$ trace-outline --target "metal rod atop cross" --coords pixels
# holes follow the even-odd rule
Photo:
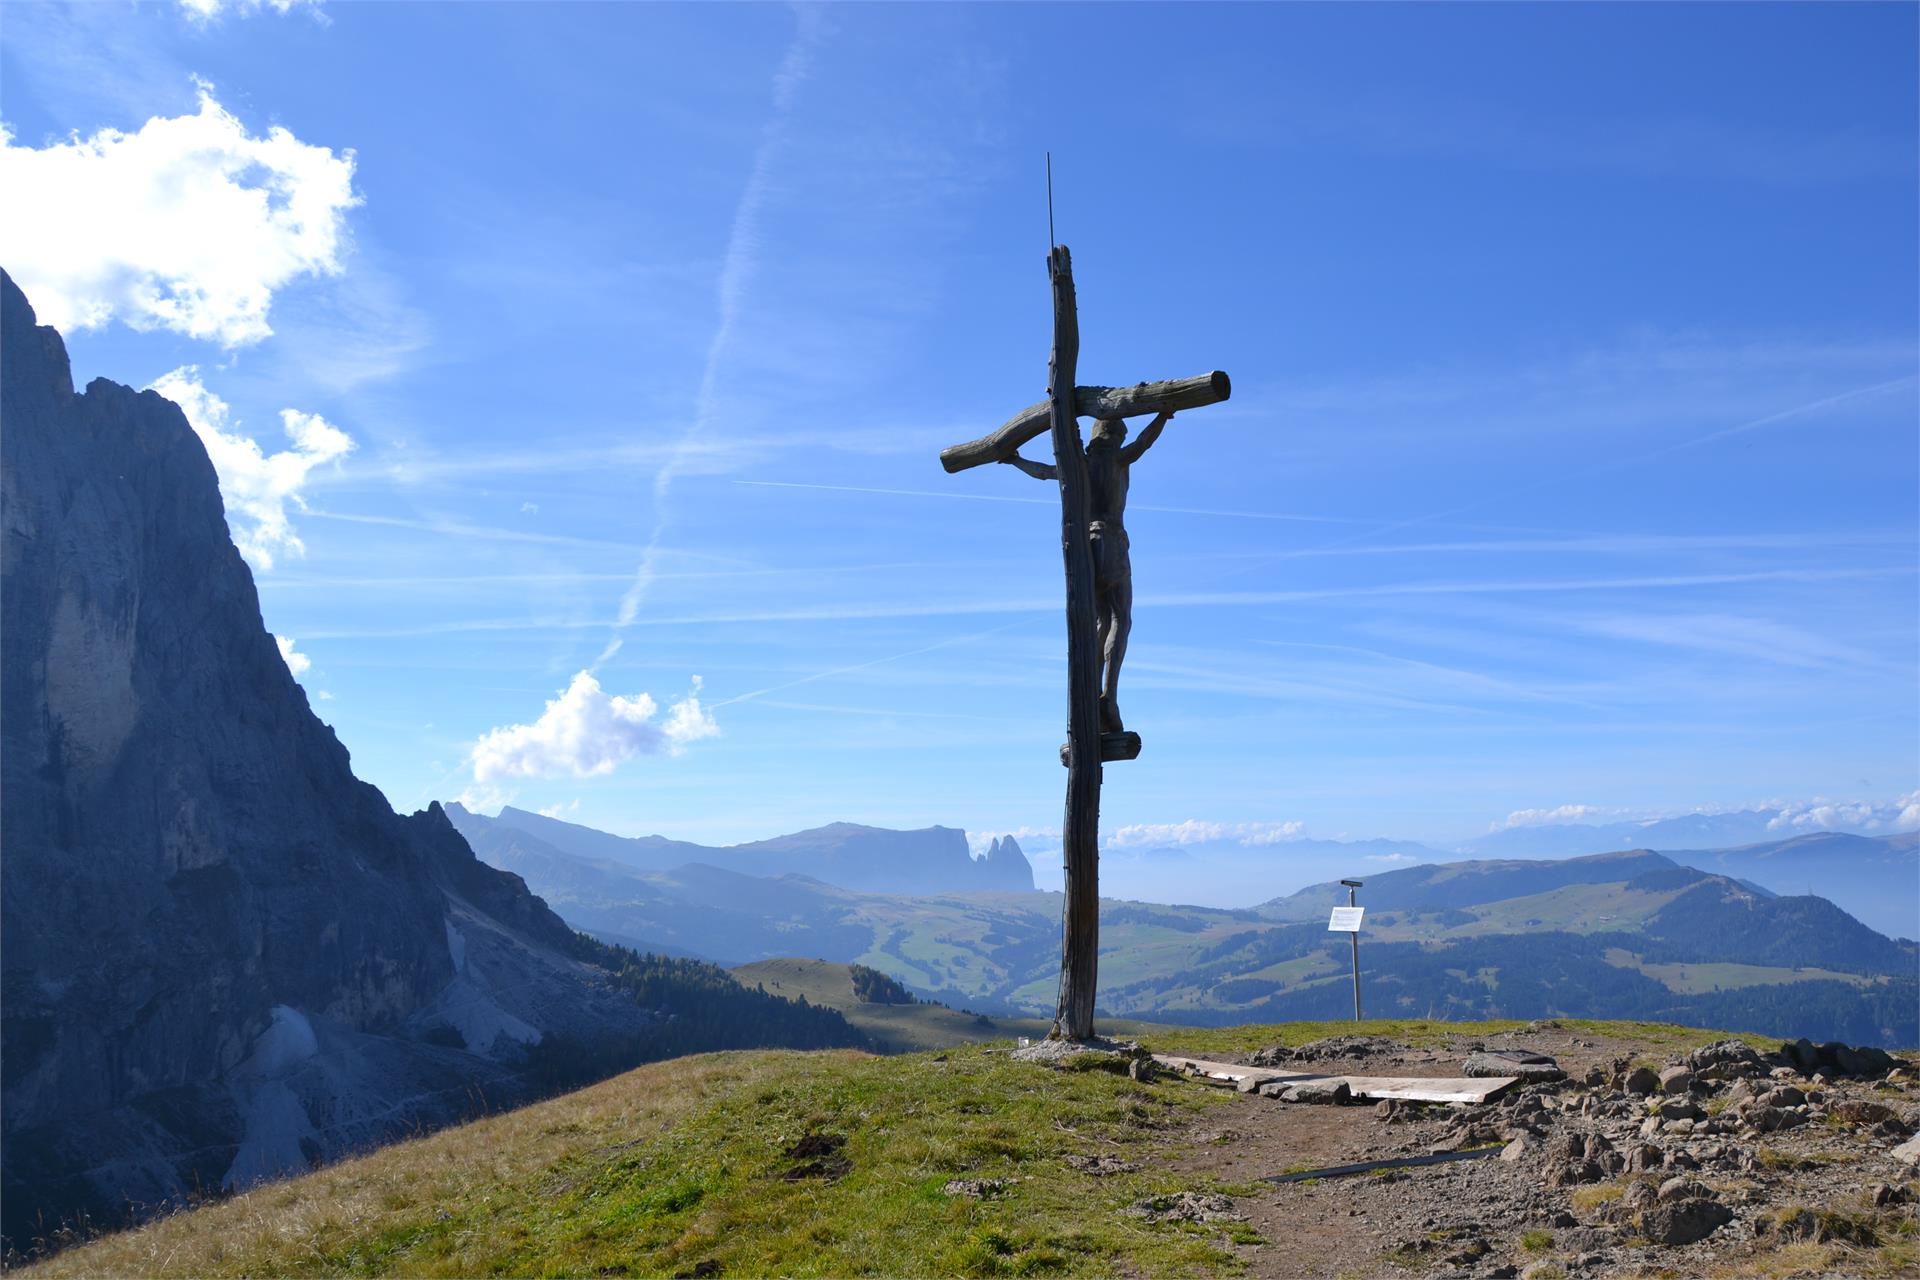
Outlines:
[[[1123,520],[1131,466],[1151,447],[1174,412],[1227,400],[1232,388],[1225,372],[1121,388],[1076,386],[1079,343],[1076,301],[1069,250],[1056,244],[1048,258],[1053,300],[1053,337],[1047,401],[1025,408],[988,436],[941,451],[941,463],[950,474],[990,462],[1007,463],[1039,479],[1058,479],[1067,601],[1069,728],[1060,756],[1069,773],[1062,835],[1066,903],[1058,1006],[1052,1036],[1076,1041],[1093,1038],[1098,946],[1098,823],[1103,761],[1134,759],[1140,752],[1139,735],[1125,731],[1118,711],[1117,684],[1131,626],[1132,589],[1129,548]],[[1051,467],[1019,456],[1020,446],[1050,429],[1054,456]],[[1158,415],[1133,444],[1125,444],[1126,418],[1150,413]],[[1077,420],[1082,415],[1097,419],[1091,444],[1083,448]]]

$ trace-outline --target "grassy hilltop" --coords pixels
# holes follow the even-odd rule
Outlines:
[[[1221,1135],[1205,1132],[1213,1109],[1269,1104],[1172,1078],[1145,1083],[1100,1071],[1052,1071],[1010,1061],[1002,1047],[974,1045],[939,1052],[880,1058],[848,1051],[721,1053],[657,1063],[566,1096],[409,1142],[58,1254],[29,1275],[507,1275],[1190,1274],[1243,1269],[1242,1251],[1263,1241],[1250,1225],[1153,1223],[1124,1211],[1148,1195],[1195,1190],[1251,1195],[1254,1187],[1180,1162]],[[1356,1030],[1351,1022],[1162,1032],[1154,1047],[1221,1055]],[[1612,1038],[1657,1055],[1712,1041],[1717,1033],[1651,1025],[1566,1022],[1567,1034]],[[1360,1029],[1418,1047],[1517,1030],[1520,1023],[1370,1022]],[[1068,1163],[1066,1156],[1123,1158],[1138,1168],[1102,1177]],[[1006,1179],[987,1199],[949,1191],[955,1178]],[[1286,1111],[1309,1126],[1316,1116],[1364,1119],[1339,1108]]]
[[[764,989],[768,994],[834,1009],[883,1052],[907,1052],[1020,1037],[1040,1038],[1049,1034],[1050,1019],[990,1017],[957,1009],[938,1002],[884,1003],[862,999],[855,989],[854,966],[815,959],[783,958],[754,962],[729,971],[744,987]],[[1167,1029],[1162,1024],[1110,1019],[1101,1024],[1106,1035],[1134,1036]]]

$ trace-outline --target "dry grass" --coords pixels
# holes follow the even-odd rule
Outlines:
[[[698,1108],[717,1092],[776,1066],[779,1054],[719,1054],[658,1063],[548,1103],[502,1114],[416,1140],[406,1141],[297,1179],[279,1182],[64,1253],[22,1273],[37,1276],[116,1274],[151,1276],[330,1270],[326,1260],[346,1242],[400,1224],[435,1206],[487,1201],[511,1188],[525,1188],[579,1148],[647,1139]]]
[[[1235,1272],[1232,1231],[1151,1224],[1119,1212],[1141,1196],[1194,1187],[1148,1170],[1098,1179],[1065,1166],[1061,1154],[1144,1151],[1185,1114],[1224,1103],[1232,1096],[1168,1081],[1148,1086],[1104,1071],[1046,1071],[975,1048],[883,1060],[853,1053],[730,1053],[655,1064],[578,1093],[408,1143],[70,1250],[27,1270],[28,1275],[254,1276],[259,1275],[486,1275],[679,1274],[708,1263],[746,1275],[1011,1275],[1126,1271],[1140,1275]],[[845,1166],[808,1175],[791,1147],[809,1134],[840,1139]],[[943,1192],[955,1176],[1011,1179],[1002,1195],[980,1201]]]
[[[1575,1211],[1583,1215],[1589,1215],[1601,1207],[1618,1200],[1625,1194],[1625,1185],[1616,1183],[1575,1187],[1570,1193],[1570,1199]]]

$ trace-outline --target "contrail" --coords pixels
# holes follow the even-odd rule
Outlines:
[[[595,665],[607,660],[621,645],[617,632],[633,623],[655,580],[661,542],[671,521],[670,492],[694,444],[712,430],[719,373],[732,341],[746,288],[757,265],[760,246],[760,219],[775,158],[787,141],[787,124],[798,88],[809,73],[821,25],[818,12],[809,6],[796,8],[796,33],[774,77],[772,110],[734,215],[717,285],[718,322],[709,346],[696,399],[694,418],[656,474],[652,485],[656,521],[632,582],[622,598],[614,627],[615,633]]]
[[[959,492],[927,491],[814,483],[737,479],[733,483],[762,487],[774,487],[912,497],[924,497],[1057,506],[1058,498],[1027,497]],[[1371,522],[1361,518],[1303,515],[1299,514],[1157,506],[1136,503],[1130,505],[1130,510],[1151,512],[1314,523],[1362,524]]]
[[[960,637],[953,637],[919,648],[829,670],[820,671],[782,684],[748,692],[712,705],[714,709],[754,699],[819,680],[853,672],[985,638],[1034,621],[1031,617],[1022,619]]]

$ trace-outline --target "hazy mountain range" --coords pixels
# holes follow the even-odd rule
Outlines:
[[[1904,1044],[1920,1040],[1915,944],[1886,938],[1823,897],[1776,893],[1751,880],[1688,866],[1667,855],[1642,850],[1569,859],[1459,860],[1381,871],[1366,879],[1363,955],[1374,1013],[1466,1017],[1565,1014],[1653,1018]],[[1032,891],[866,894],[805,874],[758,876],[696,862],[665,868],[579,856],[517,824],[448,809],[481,856],[520,875],[570,922],[609,941],[741,966],[791,956],[869,965],[956,1007],[1031,1017],[1051,1011],[1058,960],[1061,897]],[[1111,1015],[1206,1023],[1340,1016],[1351,1011],[1346,938],[1326,932],[1327,907],[1345,900],[1345,889],[1329,881],[1240,911],[1112,900],[1102,902],[1101,1008]],[[1897,838],[1714,852],[1742,873],[1784,859],[1846,858],[1899,865],[1912,842]],[[764,844],[799,849],[817,832]],[[563,835],[588,829],[557,823]],[[573,834],[582,847],[606,847]]]
[[[1346,841],[1293,838],[1256,843],[1232,838],[1110,845],[1102,851],[1102,887],[1116,896],[1227,907],[1262,901],[1315,881],[1348,878],[1369,879],[1414,864],[1455,862],[1471,858],[1546,859],[1634,849],[1655,849],[1681,864],[1740,878],[1779,894],[1819,893],[1881,932],[1895,936],[1920,937],[1920,834],[1866,835],[1837,832],[1766,835],[1779,811],[1768,810],[1606,825],[1535,825],[1504,830],[1454,849],[1412,841],[1377,839]]]
[[[627,838],[508,806],[490,818],[451,801],[445,810],[482,856],[524,835],[560,853],[640,871],[666,871],[695,864],[750,876],[803,875],[844,888],[875,893],[920,894],[998,890],[1030,891],[1035,887],[1031,867],[1013,836],[994,840],[982,858],[972,857],[964,830],[941,827],[902,831],[842,823],[735,846],[711,847],[654,836]]]

